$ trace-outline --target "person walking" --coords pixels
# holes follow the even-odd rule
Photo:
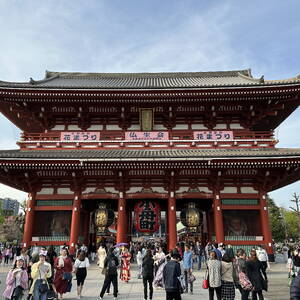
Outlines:
[[[239,273],[242,272],[245,274],[247,273],[246,268],[246,254],[244,249],[238,249],[236,259],[234,263],[234,273],[233,273],[235,276],[234,281],[235,285],[240,292],[241,296],[241,300],[248,300],[250,291],[246,290],[243,289],[239,281]]]
[[[143,259],[143,255],[141,251],[141,249],[139,249],[136,256],[137,263],[138,269],[138,273],[137,275],[138,279],[142,279],[142,267]]]
[[[185,250],[183,256],[183,264],[185,283],[186,290],[183,292],[188,293],[188,287],[190,284],[190,293],[193,294],[193,281],[192,283],[189,279],[192,273],[193,261],[193,253],[191,250],[189,245],[185,245]]]
[[[221,296],[222,300],[234,300],[235,298],[235,288],[233,280],[233,266],[232,259],[225,253],[222,258],[221,267]]]
[[[127,247],[124,247],[124,249],[121,256],[121,264],[122,262],[121,268],[121,272],[120,277],[122,282],[128,283],[130,279],[131,275],[130,271],[131,265],[130,261],[131,259],[131,255],[129,252]]]
[[[76,274],[77,286],[77,299],[80,299],[85,279],[86,279],[87,273],[87,269],[90,265],[88,257],[86,257],[86,253],[83,251],[81,251],[78,257],[75,261],[74,266],[74,273]]]
[[[221,262],[222,261],[218,260],[216,251],[212,250],[209,254],[209,259],[207,262],[208,273],[209,285],[209,300],[213,300],[214,298],[214,293],[216,293],[217,299],[217,300],[221,300]]]
[[[142,268],[142,274],[144,290],[144,300],[147,300],[147,286],[149,283],[149,299],[152,300],[153,296],[153,286],[154,266],[154,260],[152,256],[152,251],[149,249],[148,249],[146,254],[144,258],[143,257]]]
[[[15,263],[13,267],[8,273],[6,279],[6,286],[3,295],[6,300],[9,299],[20,300],[24,299],[24,291],[28,289],[28,276],[27,271],[24,265],[24,261],[22,257],[18,256],[20,257],[16,257]]]
[[[201,269],[201,265],[204,255],[204,249],[201,244],[197,241],[195,247],[195,256],[196,254],[197,268],[199,272]]]
[[[70,291],[70,287],[72,278],[72,271],[73,267],[72,262],[68,255],[68,250],[64,247],[61,251],[60,256],[55,259],[54,267],[55,269],[55,274],[53,283],[55,287],[56,292],[59,294],[60,299],[64,298],[63,297],[63,294]]]
[[[258,259],[261,263],[264,270],[265,273],[267,269],[269,264],[268,255],[265,249],[260,245],[259,245],[257,250],[256,251],[257,257]]]
[[[46,300],[47,298],[47,293],[49,289],[49,285],[47,280],[52,277],[51,266],[48,262],[46,262],[47,251],[41,250],[40,250],[38,262],[34,263],[31,268],[31,276],[33,280],[33,281],[29,294],[33,294],[33,300]]]
[[[263,300],[264,298],[262,290],[267,290],[267,276],[264,268],[262,264],[258,259],[255,250],[251,250],[249,259],[246,262],[246,269],[247,275],[254,288],[252,292],[252,300],[257,300],[257,295],[259,296],[259,300]]]
[[[106,270],[104,282],[100,293],[100,296],[97,298],[98,300],[103,299],[104,294],[108,287],[112,282],[113,285],[113,291],[114,299],[117,299],[118,291],[118,277],[117,268],[119,264],[118,258],[114,255],[114,249],[110,248],[104,262],[104,267]]]
[[[180,254],[176,251],[173,250],[171,253],[171,259],[165,266],[163,270],[163,280],[165,288],[166,294],[166,300],[181,300],[181,288],[180,283],[178,279],[179,276],[181,276],[181,271],[179,262],[181,258]]]
[[[97,251],[95,243],[92,243],[89,248],[89,252],[91,257],[91,261],[94,262],[96,255],[96,251]]]
[[[100,244],[97,254],[98,254],[98,263],[97,263],[100,269],[101,272],[104,267],[104,263],[106,256],[107,256],[106,251],[103,244]]]

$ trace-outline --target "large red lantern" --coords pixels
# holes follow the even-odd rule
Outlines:
[[[134,215],[134,221],[136,230],[140,232],[147,233],[152,233],[158,231],[160,224],[160,220],[161,212],[159,204],[155,201],[151,200],[141,200],[135,205],[134,210],[135,214]]]

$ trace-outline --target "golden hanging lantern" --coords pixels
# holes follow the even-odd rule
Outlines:
[[[102,203],[100,203],[98,208],[95,213],[95,217],[94,221],[98,232],[103,233],[105,232],[106,228],[112,224],[114,220],[114,213],[111,209],[107,209],[106,206],[106,204]]]
[[[185,209],[181,211],[180,215],[180,219],[183,225],[187,227],[192,231],[196,231],[197,227],[199,226],[202,221],[202,215],[198,209],[196,207],[195,203],[191,202],[188,204],[188,208]]]

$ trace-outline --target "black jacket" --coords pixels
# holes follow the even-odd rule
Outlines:
[[[104,263],[104,268],[107,268],[106,275],[117,275],[117,268],[119,264],[119,262],[117,258],[114,254],[111,254],[105,258]],[[110,264],[110,261],[113,261],[113,264],[116,267],[110,267],[112,264]]]
[[[294,278],[293,279],[291,283],[290,290],[290,299],[293,300],[300,300],[300,275],[299,275]]]
[[[154,259],[152,257],[146,256],[145,256],[143,260],[142,267],[142,274],[143,278],[153,280],[154,275]]]
[[[180,284],[178,278],[181,274],[180,264],[176,261],[174,260],[170,260],[165,266],[163,270],[163,279],[165,287],[165,290],[168,292],[173,292],[180,291]]]
[[[256,261],[252,261],[248,260],[245,264],[247,276],[249,277],[249,279],[254,287],[254,291],[259,291],[266,290],[266,281],[267,277],[264,269],[261,262],[257,260]]]

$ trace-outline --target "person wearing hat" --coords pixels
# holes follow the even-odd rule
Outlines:
[[[12,269],[8,272],[6,280],[6,287],[4,292],[3,295],[5,299],[12,299],[13,296],[15,300],[19,300],[23,299],[24,293],[24,291],[28,289],[28,275],[27,271],[24,267],[24,262],[23,258],[19,256],[20,257],[16,257],[15,263]]]
[[[49,285],[47,279],[51,278],[52,274],[51,269],[51,265],[47,262],[46,261],[47,251],[43,250],[40,250],[39,255],[39,261],[33,264],[31,268],[31,276],[33,280],[29,293],[34,295],[33,296],[33,300],[46,300],[47,298],[47,290],[44,292],[41,291],[40,286],[45,283],[48,287],[48,291],[49,289]]]
[[[166,293],[166,299],[169,300],[181,300],[181,290],[180,283],[178,279],[179,278],[181,274],[181,270],[179,262],[181,259],[181,257],[178,251],[174,249],[171,254],[171,259],[165,266],[163,272],[163,279],[165,287]]]

